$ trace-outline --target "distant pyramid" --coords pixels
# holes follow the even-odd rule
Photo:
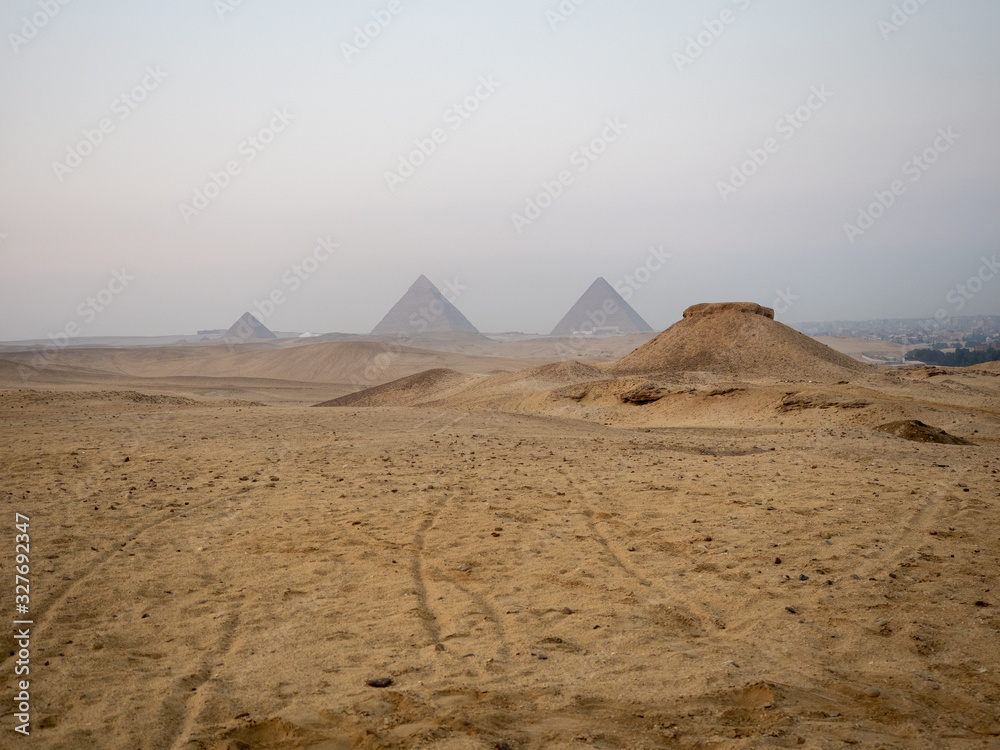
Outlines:
[[[582,332],[609,335],[620,335],[636,333],[649,333],[654,331],[603,277],[599,276],[552,331],[550,335],[557,336],[570,336],[578,332]]]
[[[406,334],[415,335],[423,333],[452,332],[464,332],[479,333],[466,317],[422,274],[372,331],[372,335],[389,334]]]
[[[236,338],[245,340],[250,339],[259,339],[276,338],[276,335],[265,326],[255,317],[249,312],[247,312],[224,334],[223,338]]]

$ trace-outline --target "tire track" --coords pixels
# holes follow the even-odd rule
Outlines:
[[[694,605],[692,595],[677,597],[679,585],[689,590],[692,584],[675,583],[671,586],[666,586],[656,581],[646,578],[624,561],[622,555],[615,551],[612,541],[599,529],[593,517],[596,512],[597,503],[590,498],[588,491],[582,488],[565,469],[560,468],[556,470],[566,478],[570,488],[574,490],[584,508],[583,514],[585,519],[584,523],[597,542],[606,552],[614,566],[619,569],[629,578],[644,587],[654,590],[663,597],[659,603],[669,602],[669,609],[679,621],[689,620],[700,622],[704,625],[716,626],[717,614],[703,607]]]
[[[931,531],[936,531],[938,527],[946,527],[961,511],[954,501],[948,500],[939,492],[934,496],[929,496],[921,507],[911,514],[901,525],[898,532],[891,541],[885,545],[883,550],[877,550],[867,558],[868,562],[861,569],[864,578],[874,577],[879,572],[885,572],[912,557],[919,555],[921,548],[925,547]]]
[[[129,541],[133,541],[149,531],[171,520],[180,518],[166,510],[161,517],[153,521],[135,526],[115,541],[109,551],[103,553],[83,568],[83,572],[74,579],[55,589],[49,601],[31,612],[31,616],[35,623],[35,632],[40,635],[44,633],[50,620],[49,613],[61,606],[70,594],[95,573],[111,561],[124,547]],[[219,501],[218,496],[197,505],[186,506],[186,512],[201,510]],[[119,541],[125,536],[125,542]]]
[[[215,673],[214,664],[221,662],[232,650],[239,628],[243,606],[241,604],[238,609],[225,619],[220,629],[221,634],[211,654],[202,657],[200,666],[196,672],[178,680],[175,685],[174,696],[166,698],[161,711],[162,725],[166,727],[178,726],[173,738],[165,737],[159,747],[179,750],[192,741],[191,735],[195,731],[198,720],[205,712],[209,698],[205,691],[200,691],[213,677]]]
[[[441,629],[437,618],[429,605],[424,558],[426,554],[425,545],[427,532],[434,524],[441,511],[447,503],[449,496],[443,496],[434,502],[430,517],[425,519],[420,525],[414,536],[413,544],[415,548],[411,558],[410,571],[417,599],[417,607],[418,615],[429,636],[432,643],[439,643],[441,639]]]

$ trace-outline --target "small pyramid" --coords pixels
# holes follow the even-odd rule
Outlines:
[[[452,303],[422,274],[372,331],[372,335],[391,334],[402,334],[415,335],[423,333],[454,332],[465,332],[478,333],[478,331]]]
[[[246,312],[231,328],[226,331],[222,338],[234,338],[246,340],[251,339],[261,339],[276,338],[276,335],[265,326],[255,317],[250,312]]]
[[[603,277],[598,277],[551,332],[551,336],[570,336],[577,333],[604,335],[622,335],[636,333],[649,333],[654,331]]]

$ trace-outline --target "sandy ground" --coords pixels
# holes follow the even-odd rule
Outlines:
[[[838,384],[691,385],[648,405],[543,394],[513,410],[454,407],[310,408],[330,393],[330,384],[297,382],[294,400],[264,382],[252,391],[267,402],[191,399],[187,387],[165,379],[148,396],[123,386],[121,373],[99,387],[62,382],[0,391],[0,475],[6,508],[31,517],[32,736],[15,735],[11,700],[0,707],[1,747],[173,749],[506,748],[988,748],[1000,745],[1000,579],[1000,379],[993,373],[937,370]],[[874,431],[875,422],[918,417],[977,443],[974,447],[915,443]],[[0,553],[9,603],[14,530]],[[4,658],[4,690],[13,694],[13,658]]]

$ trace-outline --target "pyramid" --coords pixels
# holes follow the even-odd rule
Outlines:
[[[255,317],[250,312],[246,312],[231,328],[226,331],[222,338],[234,338],[246,340],[251,339],[259,339],[276,338],[276,335],[265,326]]]
[[[603,277],[598,277],[551,332],[551,336],[569,336],[579,332],[608,335],[618,335],[653,332],[653,330]]]
[[[372,331],[372,335],[391,334],[417,335],[423,333],[462,332],[478,333],[478,331],[452,303],[422,274]]]
[[[610,371],[618,375],[642,374],[646,375],[691,372],[704,372],[722,376],[741,378],[771,378],[791,380],[836,380],[867,373],[874,373],[875,369],[835,350],[775,320],[773,310],[754,303],[712,303],[695,305],[684,311],[683,319],[609,367]]]

